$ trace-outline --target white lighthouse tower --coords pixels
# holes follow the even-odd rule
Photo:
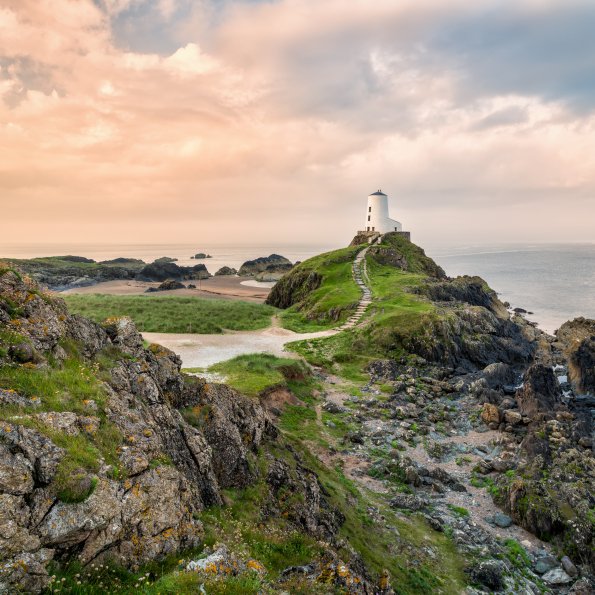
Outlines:
[[[388,196],[379,190],[368,196],[365,228],[366,232],[376,232],[382,234],[393,232],[402,232],[402,225],[399,221],[394,220],[389,217],[388,202]]]

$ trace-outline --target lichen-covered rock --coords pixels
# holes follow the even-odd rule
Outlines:
[[[22,363],[23,354],[0,343],[2,358],[25,374],[29,369],[38,383],[42,373],[61,378],[62,370],[68,371],[66,378],[76,377],[74,390],[94,396],[77,401],[67,391],[46,393],[44,383],[36,385],[36,395],[24,394],[6,387],[0,391],[0,407],[8,408],[7,420],[0,424],[0,592],[39,592],[48,586],[47,564],[50,560],[87,562],[109,560],[130,568],[199,545],[203,532],[199,516],[208,506],[224,504],[223,488],[244,488],[264,478],[256,459],[265,441],[276,441],[277,433],[262,405],[223,385],[207,385],[204,381],[180,374],[181,359],[172,352],[156,344],[145,348],[141,335],[129,318],[111,318],[102,326],[77,316],[70,316],[61,300],[48,296],[41,297],[34,285],[22,280],[16,273],[4,271],[0,278],[0,295],[10,295],[10,311],[0,324],[0,342],[14,338],[30,347],[34,360]],[[287,519],[298,529],[331,539],[342,519],[330,507],[315,475],[302,469],[297,475],[288,469],[294,491],[302,504]],[[280,486],[270,486],[268,500],[271,510],[282,515]],[[188,407],[201,409],[200,423],[190,425],[182,414]],[[86,383],[95,388],[86,393]],[[56,411],[48,405],[59,403]]]
[[[50,583],[50,577],[47,571],[47,565],[52,560],[54,552],[51,549],[43,548],[33,552],[24,552],[11,558],[3,559],[0,562],[0,592],[5,593],[12,593],[16,592],[29,593],[38,593],[44,590]]]
[[[495,405],[488,403],[484,403],[481,413],[481,418],[484,423],[489,426],[493,424],[499,424],[501,415],[499,409]]]

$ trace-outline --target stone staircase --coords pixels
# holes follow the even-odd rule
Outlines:
[[[355,281],[362,291],[362,294],[355,312],[338,330],[347,330],[355,327],[365,313],[368,307],[372,302],[372,295],[367,283],[369,282],[365,257],[370,247],[369,245],[357,254],[353,262],[353,276]]]

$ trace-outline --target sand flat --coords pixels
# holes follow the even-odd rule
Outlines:
[[[228,276],[219,276],[200,281],[196,280],[183,281],[184,284],[195,284],[198,289],[181,289],[149,294],[155,296],[191,296],[209,299],[232,299],[263,303],[270,291],[268,287],[253,287],[242,284],[247,278]],[[148,287],[159,287],[160,282],[145,282],[134,280],[112,280],[93,285],[66,290],[61,294],[95,294],[118,295],[143,295]]]
[[[143,333],[143,338],[150,343],[157,343],[173,351],[181,357],[183,368],[204,368],[240,355],[255,353],[268,353],[282,357],[298,357],[292,353],[284,350],[286,344],[297,340],[327,337],[337,333],[335,329],[310,333],[297,333],[274,325],[265,329],[254,331],[229,331],[222,334],[181,334],[159,333]]]

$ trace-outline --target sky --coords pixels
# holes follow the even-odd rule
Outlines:
[[[344,245],[365,222],[366,195],[380,188],[390,196],[391,212],[421,245],[514,242],[595,242],[595,3],[590,0],[265,0],[0,0],[0,243],[79,242],[194,242],[206,244],[322,243]]]

